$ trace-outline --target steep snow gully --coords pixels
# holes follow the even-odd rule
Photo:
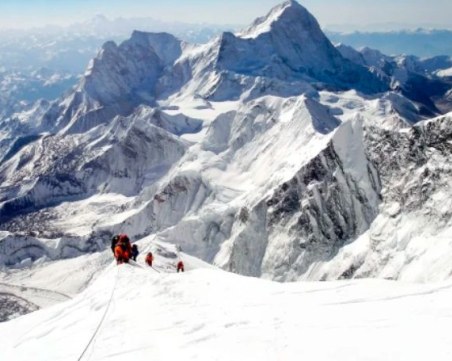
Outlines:
[[[44,360],[75,360],[83,354],[82,359],[156,359],[291,360],[305,356],[317,360],[450,360],[450,338],[445,331],[451,312],[449,304],[452,269],[452,83],[450,77],[438,75],[443,61],[405,56],[387,56],[371,49],[356,50],[344,45],[334,46],[323,33],[315,17],[295,1],[285,1],[240,33],[225,33],[203,45],[188,44],[169,34],[136,31],[123,44],[105,43],[73,91],[54,102],[38,102],[31,112],[17,114],[16,122],[0,123],[0,316],[3,321],[44,308],[0,325],[0,352],[17,361],[31,354]],[[117,233],[125,233],[145,251],[156,251],[158,272],[138,266],[113,267],[108,242]],[[174,275],[177,250],[181,248],[189,272]]]

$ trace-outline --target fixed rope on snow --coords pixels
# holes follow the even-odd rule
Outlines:
[[[119,276],[118,278],[119,270],[119,266],[117,270],[117,271],[111,294],[104,312],[95,330],[86,346],[81,354],[77,360],[77,361],[81,361],[87,351],[93,342],[101,327],[106,317],[113,299],[113,298],[117,283]]]

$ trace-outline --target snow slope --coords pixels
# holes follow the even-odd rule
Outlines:
[[[312,359],[322,361],[361,360],[427,360],[447,361],[452,357],[450,331],[452,285],[448,283],[429,285],[413,285],[382,281],[353,281],[313,283],[278,283],[240,276],[213,269],[199,268],[199,263],[186,259],[188,270],[182,274],[160,272],[145,267],[124,265],[107,267],[93,285],[72,300],[0,325],[0,346],[4,360],[28,360],[32,354],[34,360],[145,360],[151,359],[220,360],[289,360]],[[157,270],[170,260],[159,258]]]

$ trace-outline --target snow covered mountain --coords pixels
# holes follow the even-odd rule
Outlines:
[[[302,78],[314,82],[322,82],[333,87],[350,87],[367,92],[377,92],[385,89],[384,85],[378,83],[377,79],[373,79],[367,70],[345,60],[332,45],[322,32],[315,18],[304,8],[295,1],[289,1],[276,7],[265,17],[258,19],[248,28],[235,36],[227,33],[223,35],[218,52],[217,67],[238,73],[269,77],[285,80]]]
[[[400,56],[387,56],[376,50],[365,47],[358,51],[346,45],[340,44],[337,47],[343,56],[357,63],[370,68],[381,78],[390,84],[391,89],[398,90],[407,97],[422,104],[423,105],[422,112],[426,115],[431,115],[437,113],[439,108],[442,112],[447,112],[451,110],[449,101],[444,99],[444,94],[450,90],[452,86],[452,82],[447,76],[447,71],[452,65],[452,58],[447,56],[440,56],[424,59],[420,59],[414,56],[398,55]]]
[[[106,41],[123,41],[128,38],[134,29],[140,29],[144,31],[167,31],[189,41],[197,43],[204,43],[231,26],[218,26],[203,24],[170,23],[149,18],[127,18],[109,19],[101,14],[88,21],[62,26],[51,26],[29,29],[0,29],[0,129],[15,127],[14,123],[19,122],[19,127],[24,127],[24,119],[29,117],[35,102],[42,100],[53,101],[72,89],[79,81],[88,63],[96,54]],[[8,148],[4,141],[0,148],[0,154],[8,152]],[[31,123],[35,121],[34,116]]]
[[[286,1],[239,33],[225,33],[202,46],[186,43],[169,34],[136,32],[120,46],[110,41],[104,45],[73,92],[55,102],[44,104],[22,118],[27,130],[5,129],[9,140],[0,159],[0,251],[0,263],[7,269],[21,269],[40,262],[50,262],[104,249],[113,233],[126,232],[135,240],[147,236],[181,246],[184,251],[232,272],[282,281],[374,277],[420,281],[449,279],[452,271],[451,259],[451,178],[452,104],[450,80],[430,74],[436,70],[412,70],[409,57],[395,59],[367,50],[360,52],[331,45],[310,13],[296,1]]]

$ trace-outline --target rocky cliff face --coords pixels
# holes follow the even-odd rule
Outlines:
[[[236,222],[241,224],[233,238],[228,261],[223,265],[236,272],[282,280],[303,278],[318,279],[385,276],[395,278],[414,279],[417,275],[404,274],[404,269],[414,260],[404,254],[410,238],[416,238],[417,234],[434,234],[450,227],[452,218],[449,210],[450,184],[451,171],[447,161],[451,154],[450,139],[452,122],[450,117],[441,117],[401,131],[382,129],[358,119],[340,128],[326,148],[297,173],[295,177],[284,183],[269,197],[264,199],[251,210],[243,208]],[[354,240],[363,234],[370,239],[371,245],[364,251]],[[434,277],[434,273],[427,269],[423,279]],[[260,232],[248,232],[259,223]],[[256,244],[261,244],[261,252],[255,252]],[[393,258],[405,258],[394,265]],[[356,254],[343,250],[357,248]],[[390,271],[385,269],[388,265],[395,268]],[[446,204],[436,203],[442,198]],[[450,265],[441,274],[449,272]],[[424,244],[425,248],[435,246]]]
[[[380,277],[413,281],[422,281],[449,278],[451,267],[444,254],[448,254],[451,227],[450,198],[450,180],[451,170],[449,165],[452,118],[448,115],[421,123],[409,129],[398,131],[381,130],[372,125],[367,128],[364,139],[369,160],[377,169],[381,185],[381,201],[376,218],[365,233],[345,246],[329,262],[312,269],[312,277],[323,279],[358,277]]]

